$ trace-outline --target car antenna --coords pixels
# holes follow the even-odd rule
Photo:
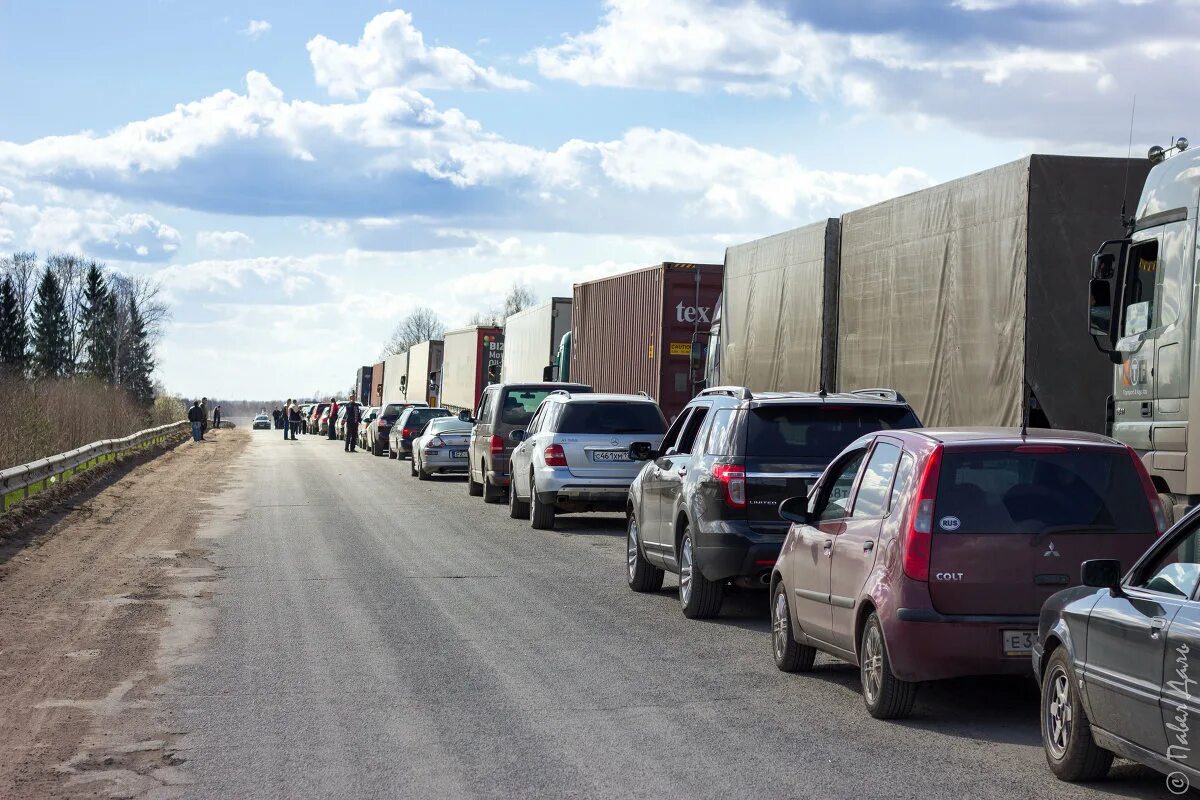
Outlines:
[[[1123,227],[1129,228],[1133,220],[1127,219],[1127,197],[1129,180],[1132,145],[1136,107],[1136,93],[1132,97],[1129,134],[1126,159],[1124,183],[1122,194],[1122,202],[1120,214],[1121,223]]]
[[[823,399],[827,396],[827,392],[825,384],[823,380],[819,385],[818,396]]]
[[[1029,411],[1030,407],[1031,394],[1029,390],[1029,385],[1026,380],[1023,384],[1023,401],[1022,418],[1021,437],[1024,439],[1028,434]]]

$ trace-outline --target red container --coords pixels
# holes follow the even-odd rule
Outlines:
[[[499,381],[503,354],[503,328],[482,326],[469,326],[445,334],[443,338],[442,381],[440,400],[442,406],[455,410],[474,409],[485,386]]]
[[[668,419],[674,417],[702,386],[703,364],[692,364],[690,356],[693,340],[706,347],[712,312],[722,288],[723,265],[714,264],[667,263],[573,286],[571,381],[590,384],[596,392],[636,393],[645,392],[658,401]]]

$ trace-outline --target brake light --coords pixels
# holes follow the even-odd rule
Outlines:
[[[928,581],[931,556],[933,514],[942,456],[943,447],[939,444],[931,454],[925,466],[921,479],[915,507],[911,514],[904,544],[903,565],[904,573],[913,580]]]
[[[1151,507],[1154,520],[1157,531],[1160,535],[1168,528],[1164,509],[1156,488],[1143,461],[1133,448],[1125,446],[1132,460],[1140,481]]]
[[[567,467],[567,462],[565,453],[561,445],[553,444],[546,447],[544,451],[544,459],[547,466],[556,467]]]
[[[381,429],[388,427],[390,425],[386,419],[381,418],[378,423],[378,427]]]
[[[439,436],[435,436],[429,440],[426,445],[427,448],[436,448],[443,447],[445,443]]]
[[[733,508],[744,509],[746,505],[746,475],[744,467],[737,465],[718,465],[713,468],[713,477],[722,485],[726,504]]]
[[[495,434],[490,437],[490,452],[494,455],[503,453],[505,449],[505,442],[503,437]]]
[[[1068,452],[1068,448],[1062,446],[1052,445],[1022,445],[1014,448],[1014,452],[1021,453],[1044,454],[1055,454]]]
[[[411,438],[412,432],[412,428],[402,428],[402,438]]]

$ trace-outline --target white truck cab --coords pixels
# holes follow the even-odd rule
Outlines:
[[[1089,329],[1101,350],[1108,353],[1114,364],[1113,394],[1110,400],[1111,436],[1135,449],[1143,459],[1160,494],[1169,522],[1178,519],[1188,508],[1200,504],[1200,447],[1189,448],[1189,439],[1200,445],[1200,430],[1192,434],[1190,422],[1200,422],[1200,385],[1193,386],[1200,377],[1200,348],[1194,344],[1198,307],[1197,224],[1200,208],[1200,152],[1188,151],[1187,139],[1181,139],[1169,149],[1153,148],[1149,156],[1155,164],[1148,176],[1126,239],[1105,242],[1093,257],[1089,309]]]

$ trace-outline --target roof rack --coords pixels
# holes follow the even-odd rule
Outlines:
[[[698,396],[723,395],[730,396],[743,401],[755,399],[753,395],[748,388],[737,386],[719,386],[702,390]]]
[[[894,402],[907,402],[902,394],[893,389],[887,388],[868,388],[866,389],[852,390],[848,394],[873,397]]]
[[[553,395],[562,394],[568,397],[571,397],[571,392],[565,389],[554,389],[549,392],[548,395]]]

